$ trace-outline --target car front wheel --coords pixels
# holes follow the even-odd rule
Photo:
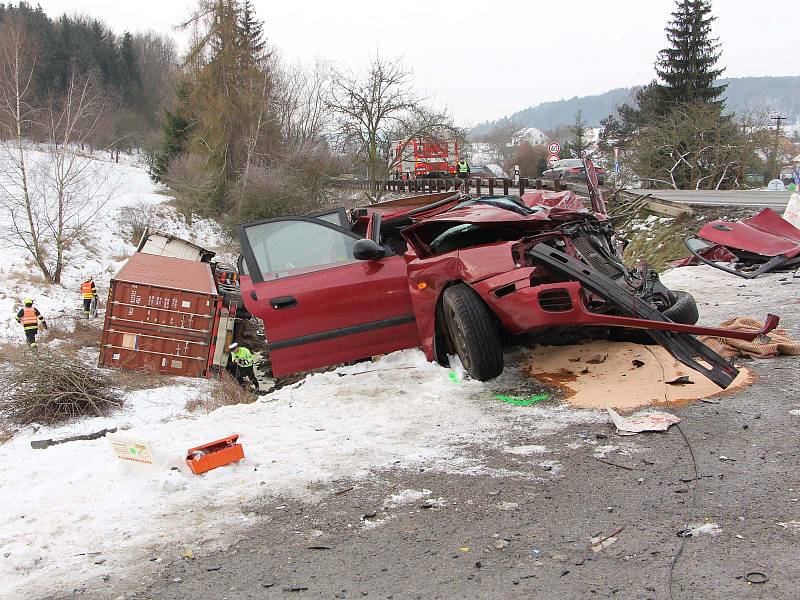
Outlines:
[[[478,295],[466,284],[457,284],[446,289],[443,295],[443,308],[445,322],[451,343],[466,371],[474,380],[485,381],[496,377],[503,371],[503,356],[500,336],[492,314]]]

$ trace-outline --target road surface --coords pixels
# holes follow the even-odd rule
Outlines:
[[[721,206],[754,207],[768,207],[774,209],[784,209],[788,203],[790,196],[790,192],[777,192],[746,190],[737,191],[733,190],[718,191],[670,190],[628,190],[633,193],[650,193],[653,197],[675,202],[698,205]]]

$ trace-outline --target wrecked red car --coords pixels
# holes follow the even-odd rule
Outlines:
[[[243,253],[239,263],[243,298],[248,311],[264,321],[274,375],[278,376],[419,346],[428,358],[448,365],[449,356],[458,355],[468,375],[479,380],[493,379],[503,371],[502,337],[549,329],[591,326],[644,330],[678,359],[726,388],[739,371],[690,334],[704,334],[751,339],[776,327],[778,318],[770,315],[763,331],[753,334],[693,326],[698,317],[696,304],[689,294],[665,288],[652,268],[626,268],[621,259],[622,240],[618,239],[599,196],[593,195],[591,211],[571,192],[556,194],[538,191],[519,198],[508,196],[474,198],[452,192],[385,202],[351,210],[339,209],[317,215],[278,218],[242,224],[238,231]]]

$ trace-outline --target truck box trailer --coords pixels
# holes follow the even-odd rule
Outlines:
[[[232,339],[236,308],[225,305],[218,291],[211,265],[205,262],[138,252],[132,256],[121,270],[111,281],[101,342],[100,365],[136,370],[150,370],[168,374],[201,377],[207,377],[227,359],[226,344]]]

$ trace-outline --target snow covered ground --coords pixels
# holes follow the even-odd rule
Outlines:
[[[79,287],[84,274],[93,274],[101,295],[107,290],[109,279],[121,268],[128,256],[135,251],[120,223],[120,210],[126,207],[159,207],[156,227],[208,247],[218,246],[220,232],[216,224],[208,220],[197,220],[190,229],[172,207],[164,205],[170,198],[161,186],[154,185],[142,164],[129,157],[120,164],[113,163],[104,155],[96,155],[85,173],[85,179],[94,180],[87,184],[98,196],[109,195],[109,199],[82,240],[67,251],[68,263],[63,273],[61,285],[46,285],[31,256],[18,246],[17,240],[9,232],[9,214],[0,209],[0,231],[6,232],[0,238],[0,250],[3,254],[0,263],[0,341],[24,339],[21,326],[13,319],[23,299],[29,297],[35,301],[35,305],[49,322],[76,316],[80,307]],[[27,151],[28,160],[36,166],[46,160],[45,153],[35,147]],[[0,162],[6,154],[0,147]],[[0,177],[0,184],[7,186],[7,182]]]

